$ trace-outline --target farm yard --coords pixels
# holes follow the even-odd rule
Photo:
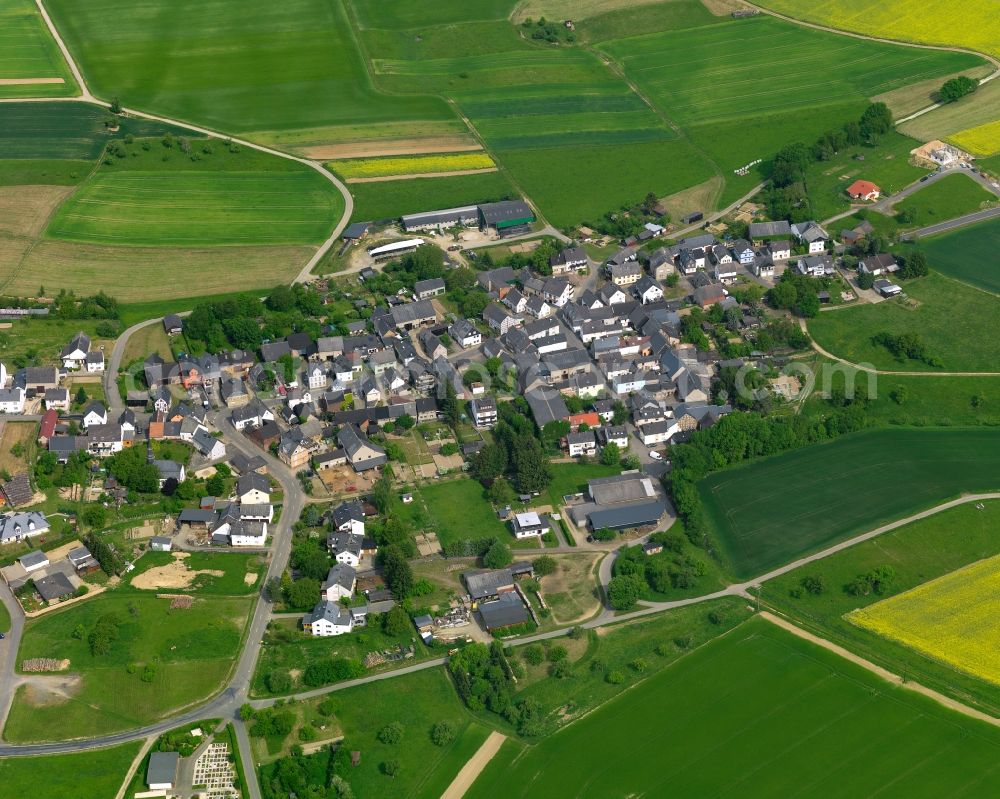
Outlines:
[[[1000,247],[1000,220],[995,219],[922,240],[921,244],[934,268],[947,276],[958,279],[978,288],[1000,295],[1000,265],[994,257]]]
[[[0,761],[0,782],[11,796],[30,795],[39,799],[64,799],[67,795],[78,799],[105,799],[116,794],[141,746],[139,741],[112,747],[90,750],[71,754],[6,758]]]
[[[251,603],[251,599],[204,596],[197,593],[192,607],[174,609],[172,599],[136,593],[105,594],[28,623],[18,653],[19,661],[40,657],[69,660],[68,670],[47,675],[33,675],[18,688],[4,731],[5,739],[23,742],[100,735],[155,721],[209,696],[218,689],[234,667]],[[111,616],[117,620],[117,636],[107,654],[93,654],[87,637],[101,619]],[[73,633],[82,627],[82,637]]]
[[[78,90],[70,72],[55,43],[52,39],[34,3],[29,0],[5,0],[0,6],[0,98],[67,96],[78,94]]]
[[[963,173],[956,173],[935,181],[923,189],[893,206],[895,213],[906,212],[912,215],[912,222],[907,222],[906,227],[920,228],[970,213],[997,202],[997,197]],[[963,251],[968,258],[967,251]]]
[[[1000,734],[990,726],[959,716],[907,690],[891,686],[858,667],[761,620],[752,620],[701,648],[567,728],[531,747],[508,741],[466,795],[470,799],[493,796],[499,783],[513,796],[569,797],[623,795],[726,796],[767,797],[800,793],[832,797],[879,796],[891,797],[986,796],[1000,789],[1000,774],[993,768],[1000,746]],[[644,746],[636,746],[634,730],[642,729]]]
[[[1000,311],[999,298],[932,271],[928,276],[904,283],[907,300],[897,299],[839,310],[835,313],[824,313],[809,321],[808,328],[815,341],[829,352],[853,363],[870,364],[882,370],[928,372],[943,371],[996,372],[1000,350],[997,341],[982,333],[990,328]],[[937,365],[910,358],[898,358],[872,339],[881,331],[896,335],[912,333],[924,343],[929,359],[936,359]],[[962,271],[972,272],[971,264]],[[978,266],[980,271],[990,267]]]
[[[987,681],[954,669],[944,660],[853,623],[850,614],[863,611],[891,598],[907,595],[911,591],[976,563],[989,562],[1000,553],[996,532],[1000,519],[1000,501],[988,500],[981,503],[967,503],[901,527],[815,563],[809,564],[763,584],[762,601],[805,627],[895,672],[995,714],[1000,706],[1000,689]],[[861,575],[871,574],[887,565],[892,567],[892,578],[876,592],[856,594],[847,589]],[[823,587],[819,594],[803,589],[806,578],[817,580]],[[981,592],[971,602],[990,601],[988,596]]]
[[[1000,660],[996,627],[993,622],[1000,607],[1000,561],[997,556],[971,565],[864,608],[853,611],[846,616],[850,622],[887,638],[894,640],[975,677],[1000,685]]]
[[[830,442],[805,447],[711,475],[699,485],[719,545],[733,574],[748,579],[793,559],[953,497],[959,493],[1000,489],[1000,430],[974,428],[937,429],[883,429],[852,434]],[[793,494],[785,490],[788,485],[796,486]]]

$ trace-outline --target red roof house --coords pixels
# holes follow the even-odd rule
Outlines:
[[[49,439],[53,436],[58,417],[57,412],[54,408],[46,410],[42,417],[40,424],[38,438],[39,443],[46,445]]]
[[[584,412],[569,416],[568,421],[572,430],[576,431],[582,423],[591,428],[599,427],[601,423],[600,415],[595,412]]]
[[[880,197],[881,189],[875,184],[871,182],[863,180],[857,180],[846,189],[847,194],[851,199],[869,201],[875,201]]]

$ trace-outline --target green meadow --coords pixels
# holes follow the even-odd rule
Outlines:
[[[402,215],[440,208],[455,207],[510,198],[519,195],[502,171],[478,174],[409,179],[352,184],[350,188],[355,204],[353,216],[354,220],[388,220]]]
[[[904,688],[892,686],[851,663],[756,618],[708,644],[569,727],[532,746],[510,739],[466,794],[467,799],[494,797],[500,787],[512,797],[696,796],[732,797],[821,796],[830,798],[868,796],[900,797],[987,796],[1000,789],[1000,771],[993,767],[1000,750],[1000,733],[988,725],[960,716]]]
[[[44,687],[21,686],[17,691],[3,735],[9,741],[57,740],[110,733],[152,722],[209,697],[220,689],[236,662],[251,604],[249,598],[197,597],[190,609],[170,609],[171,600],[132,592],[102,595],[28,622],[18,654],[18,661],[38,657],[69,659],[69,669],[61,674],[69,682],[64,692],[49,693]],[[87,640],[99,618],[112,614],[119,620],[117,638],[106,655],[92,654]],[[149,681],[142,679],[147,665],[155,671]]]
[[[987,203],[996,202],[997,197],[972,179],[969,175],[962,173],[955,173],[935,181],[892,207],[895,212],[909,212],[914,218],[904,226],[911,228],[921,228],[977,211]],[[964,257],[968,258],[968,253],[962,250]]]
[[[902,428],[867,431],[791,451],[710,475],[698,485],[723,554],[734,575],[748,579],[801,556],[949,499],[961,493],[1000,489],[1000,430],[989,428]]]
[[[863,304],[829,313],[822,313],[808,323],[809,334],[826,350],[853,363],[867,363],[881,370],[931,372],[940,371],[999,372],[1000,350],[996,338],[984,333],[993,328],[1000,313],[1000,298],[932,271],[923,278],[905,281],[901,286],[910,300],[894,299],[874,304]],[[928,354],[940,362],[940,366],[932,366],[922,361],[896,357],[884,347],[874,342],[873,337],[881,331],[896,335],[907,333],[916,334],[924,344]],[[992,271],[987,259],[979,269]],[[963,269],[967,275],[974,267],[970,264]],[[951,256],[954,260],[961,257],[957,252]]]
[[[987,221],[919,241],[934,268],[944,274],[995,294],[1000,294],[1000,260],[996,257],[1000,249],[1000,218]]]
[[[8,796],[30,795],[38,799],[64,799],[70,795],[78,799],[104,799],[115,796],[140,748],[140,742],[132,742],[109,748],[93,749],[71,754],[5,758],[0,761],[0,782]]]
[[[55,42],[51,37],[33,0],[1,0],[0,5],[0,80],[26,80],[47,79],[59,82],[33,83],[0,85],[0,98],[70,96],[78,93],[76,84]]]

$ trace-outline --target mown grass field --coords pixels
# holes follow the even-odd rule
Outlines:
[[[62,82],[0,85],[0,98],[66,96],[78,94],[77,87],[63,58],[35,6],[31,0],[3,0],[0,4],[0,80],[61,79]]]
[[[992,767],[1000,748],[1000,734],[987,725],[961,717],[905,689],[896,688],[836,656],[759,620],[751,620],[569,727],[531,747],[512,740],[486,768],[466,796],[471,799],[495,796],[500,785],[512,796],[581,797],[648,795],[765,797],[799,795],[834,797],[880,796],[889,797],[987,796],[1000,787],[1000,773]]]
[[[1000,265],[994,257],[1000,247],[1000,220],[994,219],[922,240],[921,244],[934,268],[946,275],[956,278],[977,287],[1000,295]]]
[[[247,598],[198,597],[190,610],[170,610],[170,600],[132,592],[106,594],[28,622],[18,655],[18,662],[31,657],[69,658],[70,668],[53,679],[80,677],[66,691],[66,696],[23,685],[18,690],[3,734],[11,741],[55,740],[103,734],[158,720],[217,691],[235,664],[251,604]],[[90,653],[86,634],[77,639],[72,634],[81,624],[86,632],[105,614],[116,614],[120,620],[119,635],[108,655],[96,656]],[[155,664],[156,674],[151,682],[142,681],[143,665]],[[140,664],[135,673],[128,673],[129,664]]]
[[[989,156],[1000,152],[1000,119],[964,130],[952,135],[950,139],[953,143],[977,156]]]
[[[911,0],[888,0],[875,6],[864,0],[766,0],[761,5],[792,17],[822,24],[843,30],[854,31],[870,35],[906,41],[963,47],[996,55],[1000,54],[1000,19],[996,14],[995,4],[990,0],[964,0],[958,14],[952,0],[930,0],[918,4]]]
[[[1000,685],[1000,660],[997,629],[993,622],[1000,607],[1000,560],[993,557],[958,570],[862,609],[852,611],[847,617],[852,623],[895,641],[975,677]]]
[[[350,159],[328,162],[326,166],[344,178],[367,178],[428,173],[441,173],[465,170],[486,169],[494,168],[495,164],[488,153],[479,152],[362,159]]]
[[[967,175],[962,173],[956,173],[937,180],[893,206],[895,212],[907,211],[913,213],[913,221],[907,223],[906,227],[918,228],[927,226],[979,210],[986,205],[997,201],[997,197]],[[968,257],[967,253],[963,252],[964,257]]]
[[[802,625],[893,671],[995,714],[1000,706],[1000,690],[989,683],[956,670],[945,663],[851,623],[848,614],[896,596],[974,563],[1000,554],[1000,542],[995,533],[1000,520],[1000,502],[988,499],[981,510],[975,503],[964,504],[904,526],[763,584],[763,601]],[[891,565],[896,575],[882,594],[853,595],[844,588],[858,576],[885,565]],[[827,588],[818,595],[805,591],[801,583],[805,577],[819,577]]]
[[[351,193],[355,200],[353,220],[389,220],[406,214],[499,200],[517,195],[516,191],[502,171],[470,175],[421,178],[358,184],[352,184]]]
[[[69,796],[85,799],[104,799],[115,796],[140,748],[140,742],[132,742],[109,748],[93,749],[73,754],[6,758],[0,761],[0,782],[9,796],[30,795],[39,799],[64,799]]]
[[[904,282],[903,289],[916,304],[916,308],[898,299],[825,313],[809,321],[809,333],[826,350],[853,363],[868,363],[879,369],[894,371],[1000,371],[997,367],[1000,345],[987,333],[993,326],[1000,310],[1000,299],[933,272],[929,276]],[[883,331],[893,334],[914,333],[923,341],[929,354],[941,361],[941,367],[931,367],[923,362],[910,359],[899,360],[883,347],[873,343],[872,337]],[[968,257],[957,250],[952,258]],[[992,271],[990,266],[981,266],[979,270]],[[975,268],[969,264],[966,274]]]
[[[710,475],[698,485],[725,559],[734,574],[746,579],[838,541],[946,500],[961,493],[1000,489],[1000,430],[975,428],[915,429],[902,428],[867,431],[799,449]]]
[[[55,0],[49,10],[96,94],[121,97],[123,103],[183,120],[201,123],[228,133],[283,130],[386,121],[450,118],[454,116],[442,100],[429,97],[388,97],[375,90],[357,47],[341,0],[293,0],[277,5],[266,0],[185,3],[183,9],[162,0],[122,7],[108,0]]]

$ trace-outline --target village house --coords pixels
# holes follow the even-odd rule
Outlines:
[[[859,261],[858,266],[858,270],[860,274],[868,274],[876,277],[890,274],[898,271],[899,266],[895,258],[891,254],[883,253],[872,256],[867,256]]]
[[[567,247],[557,254],[550,257],[549,263],[553,275],[559,275],[574,271],[584,271],[588,268],[589,260],[585,250],[582,247]]]
[[[498,412],[495,400],[492,396],[475,397],[470,404],[470,409],[472,413],[473,423],[478,429],[491,428],[496,425],[498,418]]]
[[[356,572],[355,568],[342,562],[338,562],[329,569],[328,574],[321,586],[322,598],[328,601],[337,601],[343,598],[348,600],[353,596],[356,585]]]
[[[482,342],[482,335],[472,322],[466,319],[457,319],[449,328],[449,334],[454,342],[464,349],[479,346]]]
[[[869,181],[859,179],[853,182],[846,190],[847,195],[853,200],[871,202],[878,200],[881,194],[881,189],[875,184]]]
[[[416,281],[414,285],[414,296],[416,300],[425,300],[445,293],[446,289],[444,278],[431,278]]]
[[[581,432],[571,432],[567,434],[566,439],[568,453],[570,457],[590,456],[596,453],[597,447],[596,435],[593,430],[588,430]]]
[[[342,427],[338,434],[338,443],[345,451],[348,461],[356,472],[360,472],[380,467],[386,463],[387,459],[385,450],[371,442],[356,426],[348,424]]]
[[[60,353],[60,357],[64,368],[71,371],[75,371],[85,369],[87,364],[87,356],[91,348],[91,339],[82,331],[77,333],[69,343],[64,347]]]
[[[826,231],[815,221],[791,224],[791,231],[801,243],[807,246],[809,254],[824,253],[830,238]]]
[[[511,521],[512,530],[517,540],[540,537],[550,531],[551,525],[548,516],[532,511],[515,514]]]

